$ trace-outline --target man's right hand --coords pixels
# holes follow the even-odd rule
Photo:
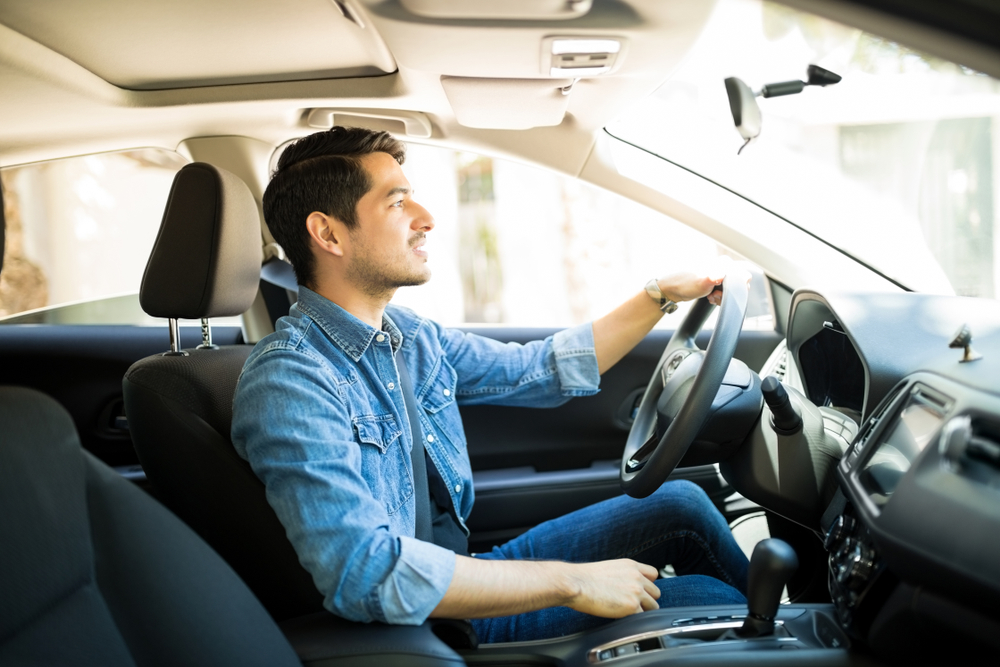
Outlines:
[[[659,588],[653,583],[657,577],[657,570],[653,567],[628,559],[580,564],[565,564],[571,569],[570,576],[574,578],[580,590],[565,605],[575,610],[592,615],[609,618],[619,618],[629,615],[658,608],[657,600],[661,594]]]
[[[449,618],[480,618],[512,615],[555,606],[566,606],[584,613],[607,618],[618,618],[658,608],[659,588],[653,583],[657,576],[656,568],[627,559],[586,563],[571,563],[556,561],[493,560],[456,556],[456,566],[450,586],[431,616]]]

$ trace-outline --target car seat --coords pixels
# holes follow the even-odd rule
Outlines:
[[[295,652],[268,614],[230,567],[184,524],[137,487],[81,449],[71,416],[53,399],[30,388],[0,387],[0,594],[0,665],[138,665],[272,666],[300,664]]]
[[[140,304],[148,314],[170,320],[172,351],[142,359],[131,366],[123,379],[124,402],[132,441],[145,472],[160,500],[215,548],[251,588],[277,621],[322,610],[322,599],[310,576],[301,566],[280,522],[266,501],[263,484],[233,449],[230,438],[233,395],[242,366],[252,349],[251,345],[213,346],[208,339],[196,349],[179,350],[176,322],[178,318],[195,319],[239,315],[248,309],[257,295],[262,255],[259,211],[247,185],[229,172],[207,164],[193,163],[178,171],[171,189],[159,232],[147,265],[140,290]]]
[[[267,613],[233,571],[185,525],[145,493],[82,450],[71,416],[54,399],[32,389],[0,386],[0,556],[0,664],[13,667],[20,665],[99,665],[103,667],[159,665],[299,665],[295,653]],[[5,233],[3,193],[0,187],[0,271],[3,265]]]
[[[133,445],[158,497],[205,540],[234,568],[285,632],[302,658],[377,659],[381,664],[432,665],[463,663],[459,655],[435,637],[436,631],[458,647],[475,646],[475,638],[460,624],[436,621],[413,627],[352,623],[324,611],[321,597],[307,571],[302,567],[274,511],[266,501],[264,486],[231,445],[232,399],[240,372],[252,345],[213,346],[208,335],[197,349],[179,350],[176,318],[198,319],[239,314],[248,309],[256,297],[261,273],[261,235],[259,210],[247,186],[235,176],[210,164],[194,163],[183,167],[174,179],[159,232],[142,281],[139,301],[147,314],[171,320],[171,351],[137,361],[127,372],[123,381],[125,408]]]

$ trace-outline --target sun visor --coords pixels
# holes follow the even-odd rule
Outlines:
[[[442,85],[459,124],[471,128],[520,130],[536,127],[560,125],[565,115],[570,97],[563,92],[573,83],[573,79],[517,79],[450,77],[446,76],[441,78]]]

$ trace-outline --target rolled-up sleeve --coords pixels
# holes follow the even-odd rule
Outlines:
[[[395,565],[389,574],[373,593],[372,606],[376,604],[381,608],[382,622],[404,625],[421,623],[427,618],[443,597],[453,577],[455,565],[454,553],[434,544],[406,536],[398,537],[400,549]]]
[[[456,558],[452,551],[392,531],[385,499],[376,498],[361,472],[363,457],[404,456],[401,436],[392,440],[381,453],[375,445],[355,442],[350,413],[338,394],[337,382],[319,370],[321,365],[302,352],[277,348],[252,357],[242,375],[234,404],[233,441],[238,453],[246,459],[266,487],[266,494],[299,558],[323,596],[327,610],[354,621],[412,625],[423,623],[443,597],[452,579]],[[399,501],[413,504],[412,487],[408,497]]]
[[[586,396],[595,394],[599,389],[600,377],[594,344],[592,323],[586,323],[556,333],[552,338],[552,347],[562,394],[569,396]]]

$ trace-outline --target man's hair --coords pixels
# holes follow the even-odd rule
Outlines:
[[[372,187],[371,178],[361,162],[363,156],[379,152],[390,154],[400,165],[405,161],[405,145],[386,132],[336,126],[329,130],[312,134],[296,141],[284,150],[263,196],[263,210],[266,223],[274,238],[284,250],[295,271],[298,283],[310,287],[314,287],[315,265],[306,220],[312,212],[320,212],[338,219],[350,230],[358,225],[356,208],[359,201]]]

